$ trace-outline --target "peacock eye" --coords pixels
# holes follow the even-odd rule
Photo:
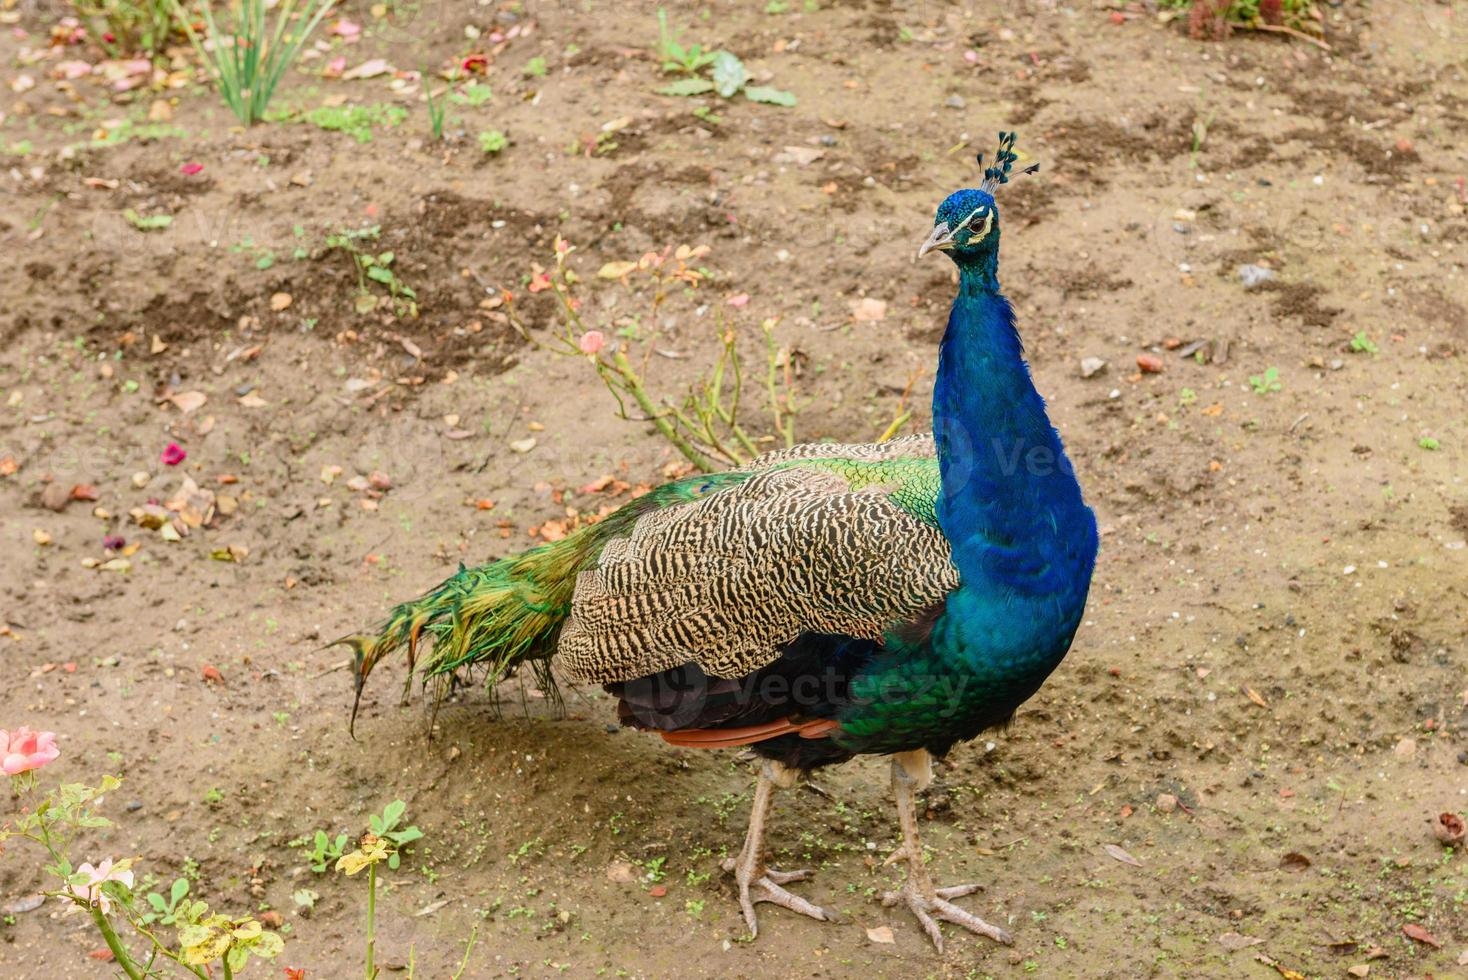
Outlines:
[[[969,229],[973,231],[977,231],[982,229],[984,222],[982,215],[976,214],[971,220],[969,224]]]

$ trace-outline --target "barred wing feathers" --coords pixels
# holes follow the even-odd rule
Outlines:
[[[933,440],[921,435],[868,446],[813,445],[767,454],[747,464],[750,478],[693,501],[641,515],[628,535],[607,542],[593,565],[577,574],[571,609],[559,638],[556,665],[574,679],[603,683],[630,680],[695,660],[710,677],[740,677],[778,658],[781,648],[808,630],[879,640],[890,627],[915,617],[959,586],[949,547],[933,516],[939,481]]]

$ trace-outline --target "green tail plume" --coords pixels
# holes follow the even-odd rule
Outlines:
[[[329,645],[348,645],[354,652],[356,688],[351,721],[353,728],[364,684],[377,662],[406,647],[409,665],[409,684],[416,669],[424,682],[470,667],[484,667],[491,687],[524,663],[531,666],[543,688],[554,696],[555,686],[549,667],[562,624],[570,612],[577,573],[594,562],[608,541],[629,534],[638,517],[660,507],[685,502],[749,477],[747,473],[721,473],[690,478],[666,484],[630,502],[600,522],[576,531],[562,540],[474,568],[461,567],[457,573],[419,598],[398,605],[375,633],[353,634]],[[429,649],[421,665],[418,660],[426,639]]]
[[[418,667],[424,680],[473,665],[485,665],[491,686],[525,661],[547,661],[554,651],[560,625],[569,613],[577,571],[586,557],[586,532],[580,532],[563,540],[482,566],[461,569],[427,594],[396,606],[375,635],[358,634],[335,641],[354,650],[356,689],[352,717],[354,725],[363,685],[377,663],[399,649],[407,648],[410,673]],[[428,639],[428,653],[420,666],[419,655]],[[549,670],[542,670],[542,680],[549,680]]]

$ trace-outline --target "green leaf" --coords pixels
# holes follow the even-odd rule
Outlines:
[[[715,87],[713,82],[700,78],[689,78],[674,82],[657,90],[659,94],[682,97],[696,96],[713,91]]]
[[[392,271],[380,265],[373,265],[366,270],[366,274],[369,279],[386,284],[390,284],[394,278]]]
[[[478,82],[470,82],[462,91],[454,93],[450,96],[451,101],[463,105],[467,104],[472,107],[481,106],[492,98],[492,88],[488,85]]]
[[[144,232],[166,228],[172,224],[173,217],[169,215],[161,215],[145,216],[130,208],[123,211],[123,217],[137,229]]]
[[[251,944],[250,953],[266,959],[277,957],[284,949],[284,942],[279,935],[273,932],[264,932]]]
[[[794,93],[765,86],[749,86],[744,89],[744,95],[752,101],[760,103],[791,107],[797,104]]]
[[[712,64],[712,77],[716,91],[725,98],[732,97],[748,82],[751,77],[739,58],[730,52],[721,50],[715,54]]]

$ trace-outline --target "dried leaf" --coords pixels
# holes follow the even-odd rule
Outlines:
[[[174,405],[182,414],[188,414],[203,406],[207,401],[207,397],[204,393],[197,391],[178,392],[167,396],[166,401]]]
[[[1218,937],[1218,942],[1230,951],[1237,951],[1252,946],[1261,944],[1265,941],[1258,938],[1245,936],[1236,932],[1230,931],[1222,934]]]
[[[857,322],[877,322],[885,319],[887,310],[887,302],[873,297],[865,297],[851,304],[853,319]]]
[[[622,278],[637,268],[637,263],[633,261],[612,261],[604,264],[598,271],[597,276],[603,279],[613,280]]]
[[[877,943],[888,944],[895,943],[894,933],[890,927],[884,925],[865,929],[867,937],[871,942]]]
[[[1109,843],[1105,843],[1103,848],[1109,856],[1118,861],[1132,866],[1139,867],[1143,866],[1141,862],[1120,846]]]
[[[1297,872],[1301,872],[1309,868],[1312,863],[1309,858],[1298,852],[1289,852],[1282,857],[1279,863],[1279,869]]]
[[[1452,812],[1442,812],[1433,823],[1434,833],[1438,840],[1449,847],[1463,844],[1468,833],[1468,827],[1462,817]]]
[[[1441,949],[1444,943],[1425,928],[1415,923],[1407,923],[1402,926],[1402,931],[1408,938],[1432,947],[1436,949]]]
[[[1267,702],[1257,691],[1250,687],[1245,687],[1245,695],[1255,704],[1268,710],[1269,706]]]
[[[376,58],[367,61],[345,72],[341,76],[343,80],[353,80],[368,79],[385,74],[393,70],[385,59]]]

